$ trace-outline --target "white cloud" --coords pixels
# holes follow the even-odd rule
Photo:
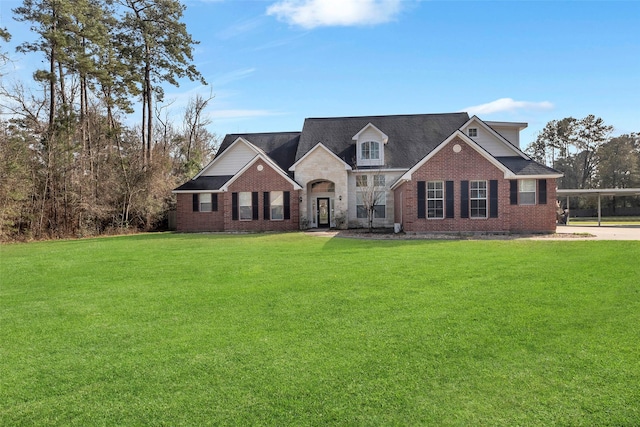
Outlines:
[[[390,21],[401,11],[401,0],[281,0],[268,7],[267,14],[294,25],[309,29],[324,26],[339,26],[372,25],[383,23]]]
[[[245,68],[243,69],[239,69],[227,72],[227,73],[217,75],[213,77],[209,83],[215,88],[213,89],[220,87],[218,86],[223,86],[232,82],[246,78],[253,74],[257,70],[254,68]]]
[[[547,101],[538,102],[522,101],[517,101],[510,98],[502,98],[488,103],[475,106],[468,107],[463,110],[472,115],[487,115],[495,113],[508,112],[515,112],[520,110],[535,111],[551,110],[555,107],[551,102]]]

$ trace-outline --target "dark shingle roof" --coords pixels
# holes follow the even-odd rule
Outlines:
[[[216,155],[220,155],[225,150],[235,141],[240,137],[248,141],[261,149],[287,173],[290,166],[294,163],[300,137],[300,132],[278,132],[276,133],[256,133],[234,134],[227,134],[224,139]]]
[[[195,179],[188,181],[175,189],[174,191],[191,191],[214,190],[218,190],[228,181],[234,176],[228,175],[226,176],[201,176]]]
[[[532,160],[528,160],[521,157],[496,157],[496,159],[516,175],[537,175],[562,174],[559,171],[536,162]]]
[[[388,168],[410,168],[470,119],[467,113],[448,113],[446,114],[431,114],[323,118],[309,118],[305,120],[295,160],[299,159],[320,142],[351,166],[355,166],[355,142],[351,139],[370,122],[389,137],[385,150],[385,163]]]

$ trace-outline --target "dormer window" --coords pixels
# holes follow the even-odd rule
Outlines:
[[[351,138],[356,142],[357,166],[384,166],[384,144],[387,144],[388,140],[388,136],[379,129],[370,123]]]
[[[361,159],[366,160],[380,160],[380,143],[375,141],[366,141],[361,144]]]

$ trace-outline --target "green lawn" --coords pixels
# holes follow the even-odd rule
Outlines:
[[[491,425],[608,425],[623,426],[640,425],[640,241],[373,241],[318,237],[295,233],[234,236],[162,234],[0,246],[0,426],[186,425],[300,425]]]

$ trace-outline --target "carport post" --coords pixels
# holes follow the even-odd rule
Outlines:
[[[602,225],[601,224],[601,196],[599,192],[598,194],[598,226]]]
[[[567,196],[566,206],[567,212],[566,218],[565,220],[565,224],[568,225],[569,225],[570,210],[569,203],[569,196]]]

